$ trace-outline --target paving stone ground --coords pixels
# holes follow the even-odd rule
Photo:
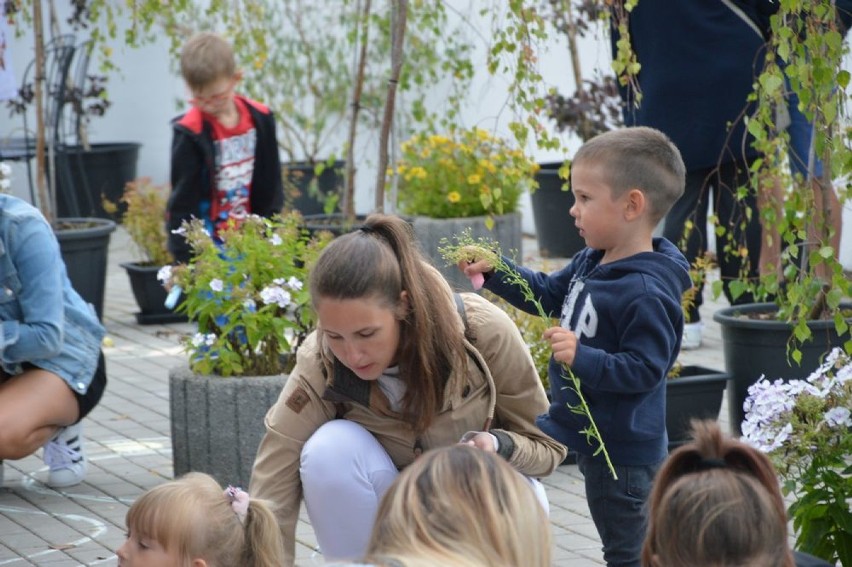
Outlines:
[[[185,362],[178,339],[193,329],[189,324],[137,325],[134,315],[137,309],[121,262],[135,259],[127,233],[120,227],[111,237],[104,319],[111,345],[105,348],[109,383],[101,403],[85,421],[85,444],[91,467],[84,483],[61,491],[45,487],[46,470],[40,451],[26,459],[5,462],[5,478],[0,489],[0,567],[43,566],[116,565],[115,551],[125,539],[124,517],[130,504],[144,491],[173,477],[168,400],[168,369]],[[584,567],[603,565],[598,537],[586,506],[583,481],[575,465],[564,465],[544,481],[550,502],[554,545],[554,565]],[[724,369],[719,328],[712,320],[712,312],[722,305],[708,298],[701,310],[705,326],[705,338],[703,348],[681,354],[684,363]],[[317,543],[304,511],[297,530],[297,564],[306,566],[322,564],[322,560],[313,550]],[[535,239],[527,238],[524,245],[528,263],[538,261]],[[719,419],[728,430],[726,407],[724,403]],[[547,264],[557,268],[563,261],[550,259]]]

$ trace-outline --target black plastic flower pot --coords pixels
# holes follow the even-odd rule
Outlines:
[[[111,233],[116,229],[115,221],[98,218],[63,218],[56,221],[54,229],[69,278],[74,289],[81,295],[83,299],[94,306],[98,316],[102,321],[106,278],[108,250]]]
[[[748,395],[748,388],[764,376],[769,380],[805,378],[818,366],[823,358],[833,347],[843,345],[843,340],[838,335],[833,320],[815,320],[807,323],[812,332],[812,339],[799,346],[802,356],[801,364],[797,365],[788,354],[788,345],[792,335],[792,327],[788,323],[770,318],[759,319],[752,316],[759,313],[770,314],[778,311],[778,306],[770,302],[739,305],[721,309],[714,314],[713,319],[720,324],[726,370],[731,375],[731,388],[729,396],[729,410],[732,430],[739,433],[744,416],[743,404]],[[842,308],[852,310],[852,303],[843,303]],[[852,316],[846,321],[852,326]],[[848,334],[843,337],[848,341]]]
[[[540,187],[530,194],[540,256],[547,258],[570,258],[585,247],[585,241],[580,235],[569,212],[574,203],[573,193],[565,186],[566,182],[558,176],[558,170],[563,162],[540,163],[540,169],[535,176]]]

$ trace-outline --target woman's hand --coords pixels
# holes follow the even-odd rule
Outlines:
[[[495,436],[488,432],[467,432],[462,438],[459,443],[476,447],[487,452],[496,452],[498,448],[497,445],[497,440]]]

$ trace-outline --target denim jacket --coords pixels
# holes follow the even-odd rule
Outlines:
[[[93,306],[85,302],[72,287],[53,230],[38,210],[18,198],[0,194],[0,365],[7,375],[17,375],[23,371],[22,363],[28,363],[59,375],[76,393],[85,394],[95,372],[105,330],[99,321]]]

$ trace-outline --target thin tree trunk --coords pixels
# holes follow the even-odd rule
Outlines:
[[[356,171],[354,153],[354,149],[357,130],[358,115],[360,111],[360,103],[366,63],[369,31],[370,0],[365,0],[361,18],[362,29],[357,36],[361,42],[361,46],[351,102],[351,114],[348,139],[345,181],[342,210],[348,220],[352,221],[355,217],[354,204],[355,175]]]
[[[33,24],[35,43],[35,71],[34,88],[36,123],[36,183],[40,209],[49,222],[53,223],[52,199],[49,192],[45,176],[46,170],[46,144],[44,110],[44,98],[43,89],[45,78],[45,63],[43,17],[41,0],[33,0]]]
[[[380,134],[379,159],[377,178],[375,192],[375,211],[384,212],[384,203],[386,172],[388,165],[388,143],[391,129],[393,122],[396,92],[403,62],[404,40],[407,20],[408,0],[397,0],[394,5],[392,28],[391,75],[388,81],[388,87]]]

